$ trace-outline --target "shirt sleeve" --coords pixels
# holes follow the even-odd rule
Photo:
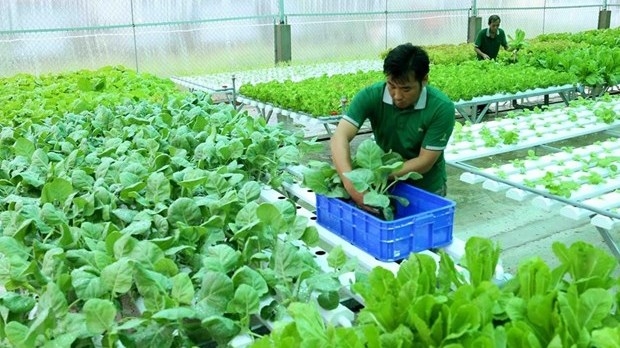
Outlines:
[[[446,102],[437,107],[437,109],[431,123],[428,127],[426,135],[422,143],[422,147],[428,150],[439,151],[445,150],[454,128],[455,120],[455,107],[453,102]]]
[[[484,33],[484,29],[483,29],[479,31],[476,37],[474,44],[474,46],[479,48],[481,47]]]
[[[501,30],[501,35],[502,33],[501,37],[502,41],[501,44],[506,50],[508,47],[507,41],[506,37],[506,34],[504,30]]]
[[[365,120],[369,118],[369,115],[372,109],[372,94],[369,88],[367,87],[358,92],[353,98],[349,105],[346,114],[342,117],[349,122],[359,129],[365,121]]]

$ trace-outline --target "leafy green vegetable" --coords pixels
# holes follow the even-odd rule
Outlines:
[[[525,32],[521,29],[517,29],[516,28],[514,37],[509,34],[508,37],[508,43],[509,49],[514,50],[522,50],[528,47],[528,43],[525,38],[526,37]]]
[[[355,154],[352,159],[353,170],[343,174],[352,182],[355,189],[360,192],[365,192],[364,199],[365,204],[379,209],[384,220],[394,220],[394,213],[391,199],[397,200],[404,206],[409,205],[406,199],[390,194],[390,190],[397,182],[412,179],[418,179],[422,177],[419,173],[411,172],[403,176],[393,178],[391,174],[402,168],[404,161],[402,157],[396,153],[390,152],[386,153],[371,139],[366,139],[360,143]],[[318,194],[334,197],[350,198],[333,165],[322,162],[310,162],[308,168],[304,169],[302,184],[311,189]]]
[[[185,95],[168,79],[163,79],[150,74],[136,72],[120,66],[110,66],[91,71],[85,70],[55,74],[44,74],[39,76],[20,74],[10,77],[2,78],[0,84],[0,123],[5,125],[16,124],[29,120],[41,121],[47,117],[62,116],[66,112],[80,113],[84,111],[93,111],[99,106],[104,106],[112,108],[123,103],[127,100],[142,100],[165,104],[170,97]]]
[[[470,275],[470,281],[472,285],[477,286],[483,282],[492,280],[499,258],[500,250],[498,245],[495,245],[488,239],[476,237],[472,237],[467,240],[465,248],[466,254],[466,265]]]
[[[318,242],[318,233],[289,201],[258,204],[263,184],[280,185],[285,166],[296,163],[304,151],[315,146],[312,141],[304,141],[302,135],[267,125],[265,121],[234,110],[230,105],[213,105],[207,94],[169,94],[164,104],[129,99],[112,108],[102,105],[76,113],[57,113],[41,122],[30,120],[2,129],[0,223],[0,285],[9,292],[0,297],[0,310],[3,314],[0,346],[89,346],[96,337],[105,346],[194,346],[205,342],[225,344],[238,334],[250,332],[251,317],[259,314],[260,301],[271,293],[282,300],[281,308],[294,300],[311,301],[313,294],[323,294],[333,301],[340,301],[333,296],[341,286],[337,276],[352,269],[353,263],[335,255],[330,262],[339,269],[322,273],[308,247]],[[97,79],[81,79],[79,90],[99,93],[108,83]]]

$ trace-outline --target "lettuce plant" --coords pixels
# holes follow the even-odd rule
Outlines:
[[[617,263],[613,256],[587,243],[577,242],[569,246],[556,242],[551,246],[559,265],[553,268],[537,256],[521,261],[515,277],[502,284],[497,284],[494,275],[500,252],[499,246],[488,239],[473,237],[466,242],[464,261],[469,272],[461,273],[455,268],[453,260],[442,251],[439,264],[427,254],[412,253],[401,265],[397,274],[378,266],[366,274],[357,274],[352,290],[364,300],[364,308],[360,310],[353,325],[349,327],[339,327],[323,321],[317,308],[305,303],[293,303],[287,308],[293,320],[275,326],[273,331],[256,342],[252,347],[281,347],[285,346],[316,347],[523,347],[617,347],[620,337],[618,325],[617,292],[618,288]]]
[[[516,29],[514,37],[510,35],[507,36],[509,40],[508,44],[511,49],[517,50],[521,50],[528,47],[528,43],[525,38],[525,32],[521,29]]]

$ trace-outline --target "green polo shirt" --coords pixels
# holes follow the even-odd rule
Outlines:
[[[386,152],[391,150],[400,154],[406,159],[417,158],[422,147],[429,150],[441,151],[445,149],[455,124],[455,105],[447,96],[437,89],[431,86],[424,87],[416,104],[404,109],[399,109],[393,105],[391,97],[387,89],[386,82],[380,82],[367,87],[356,94],[350,104],[346,114],[343,118],[359,128],[368,119],[371,125],[377,144]],[[412,184],[433,193],[440,191],[447,181],[444,157],[442,153],[435,164],[421,179],[413,181]]]
[[[495,37],[492,38],[489,33],[489,29],[486,28],[479,31],[476,38],[475,43],[475,47],[479,48],[483,52],[488,55],[492,59],[496,59],[499,52],[500,46],[502,46],[506,49],[508,45],[507,44],[506,36],[504,31],[500,28],[498,28],[498,31]],[[482,57],[478,56],[478,59],[482,59]]]

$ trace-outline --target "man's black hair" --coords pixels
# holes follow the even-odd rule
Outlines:
[[[493,23],[493,22],[500,21],[501,23],[501,20],[499,16],[497,15],[491,15],[488,20],[488,23],[489,25]]]
[[[414,79],[420,83],[428,73],[430,63],[428,55],[424,49],[419,46],[415,46],[410,43],[406,43],[398,46],[391,50],[387,55],[384,61],[383,67],[383,71],[386,76],[389,76],[396,81],[408,81],[410,77],[410,73],[414,72]]]

